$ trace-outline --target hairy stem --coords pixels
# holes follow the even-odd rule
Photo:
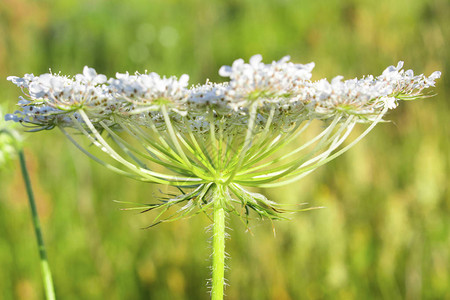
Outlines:
[[[226,187],[220,185],[216,185],[216,189],[214,193],[214,207],[213,250],[212,282],[212,289],[211,300],[222,300],[224,295],[224,280],[225,258],[225,211],[223,206],[223,202],[225,197],[225,193]]]
[[[43,238],[36,205],[34,199],[30,178],[27,170],[24,153],[22,149],[19,149],[18,151],[22,173],[26,188],[32,215],[32,220],[37,240],[39,250],[41,270],[42,271],[45,294],[47,300],[54,300],[55,296],[53,282],[50,267],[48,261]]]

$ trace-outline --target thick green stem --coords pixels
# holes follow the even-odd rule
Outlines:
[[[38,215],[37,208],[34,200],[34,196],[32,190],[30,178],[27,169],[25,161],[25,157],[22,149],[18,150],[18,151],[22,173],[28,195],[29,203],[31,210],[33,224],[37,240],[39,250],[41,269],[42,273],[45,292],[47,300],[55,300],[55,296],[52,277],[51,272],[49,265],[45,248]]]
[[[222,300],[224,295],[224,280],[225,258],[225,211],[223,207],[223,202],[225,199],[225,193],[226,187],[220,185],[216,185],[216,189],[214,193],[214,212],[213,245],[213,255],[212,278],[212,289],[211,300]]]

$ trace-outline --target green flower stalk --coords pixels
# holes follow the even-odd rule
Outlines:
[[[7,78],[21,88],[26,96],[19,101],[20,110],[6,116],[6,120],[18,121],[34,132],[57,127],[81,151],[109,169],[138,180],[177,187],[180,194],[139,208],[145,210],[161,209],[152,225],[177,219],[203,212],[214,219],[212,299],[223,299],[224,274],[225,216],[234,213],[247,223],[252,212],[261,217],[273,220],[284,219],[286,210],[263,195],[249,191],[248,187],[276,187],[296,181],[338,156],[353,146],[381,121],[389,109],[395,109],[399,100],[412,100],[425,97],[423,90],[433,86],[441,72],[435,72],[429,76],[415,75],[412,70],[402,71],[403,62],[389,67],[379,76],[366,76],[360,79],[343,80],[342,75],[328,80],[311,81],[313,64],[294,64],[286,57],[265,65],[260,55],[254,55],[247,64],[240,58],[230,66],[222,66],[219,71],[220,76],[229,78],[228,82],[188,86],[188,75],[166,78],[154,73],[118,74],[110,79],[85,66],[82,74],[70,77],[53,74],[34,75],[26,74],[23,78],[11,77]],[[342,146],[358,123],[367,123],[367,128],[349,143]]]
[[[16,129],[9,126],[11,124],[3,124],[3,112],[0,106],[0,167],[8,161],[17,155],[19,156],[20,165],[22,174],[26,189],[31,212],[32,221],[38,246],[38,248],[40,259],[40,264],[46,300],[55,300],[55,295],[51,270],[49,265],[39,218],[28,170],[26,165],[25,156],[22,146],[22,138],[19,134]]]

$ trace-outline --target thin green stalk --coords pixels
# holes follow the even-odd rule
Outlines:
[[[19,149],[18,151],[22,173],[26,188],[30,206],[31,210],[33,224],[37,240],[39,251],[41,268],[46,298],[48,300],[55,300],[55,296],[53,282],[50,267],[48,261],[46,252],[42,233],[37,210],[32,190],[30,178],[27,170],[24,153],[22,149]]]
[[[222,203],[223,203],[225,195],[225,189],[227,188],[221,185],[216,185],[216,190],[214,193],[214,212],[213,245],[213,254],[212,277],[212,281],[211,300],[222,300],[224,295],[224,288],[225,250],[225,211]]]

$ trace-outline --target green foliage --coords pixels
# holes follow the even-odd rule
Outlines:
[[[290,221],[275,222],[276,238],[270,222],[250,222],[250,235],[238,217],[231,216],[227,223],[233,230],[226,249],[232,258],[229,262],[227,299],[442,299],[450,293],[450,245],[449,136],[448,114],[450,53],[445,46],[450,37],[450,4],[444,0],[387,1],[255,1],[105,1],[3,1],[0,7],[0,78],[32,72],[39,74],[50,69],[73,75],[87,64],[110,76],[117,71],[146,69],[168,75],[190,74],[192,83],[220,79],[214,71],[238,57],[247,58],[259,52],[269,61],[291,53],[292,60],[301,63],[316,61],[316,75],[356,77],[368,73],[378,73],[387,65],[403,60],[409,68],[428,74],[435,70],[444,71],[434,98],[407,103],[388,116],[393,122],[379,125],[366,139],[347,153],[296,183],[286,187],[259,191],[275,202],[297,205],[305,202],[327,208],[292,215]],[[194,218],[160,225],[148,230],[139,230],[151,224],[155,215],[121,211],[112,200],[148,203],[170,191],[163,187],[148,185],[108,172],[75,149],[59,131],[29,135],[26,142],[27,155],[56,288],[56,294],[62,299],[207,299],[208,257],[209,219],[202,214]],[[0,286],[3,299],[43,299],[37,253],[25,193],[17,164],[16,170],[1,169],[0,176]],[[16,88],[3,79],[0,83],[0,99],[11,108],[18,95]]]

